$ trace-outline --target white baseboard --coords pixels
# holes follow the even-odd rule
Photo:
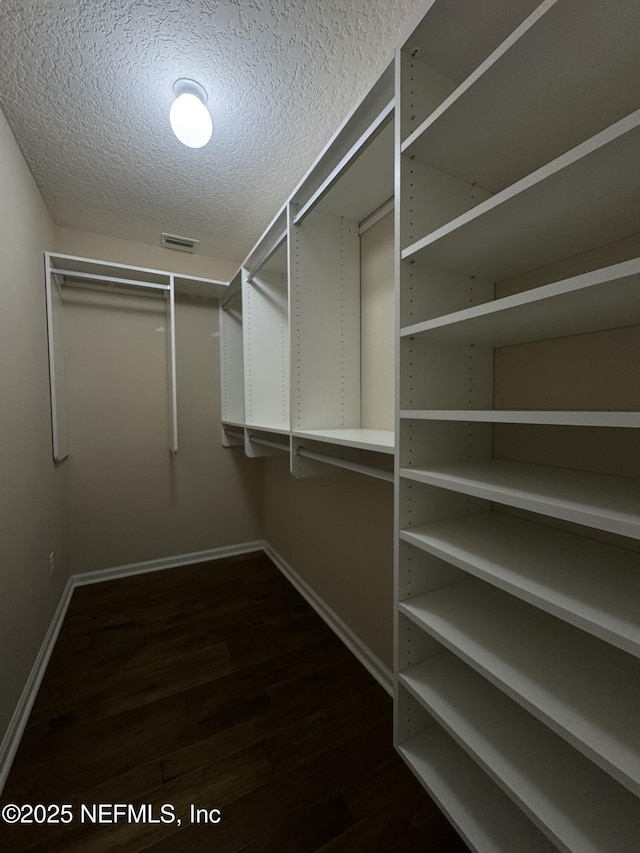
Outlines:
[[[179,567],[181,566],[221,559],[252,552],[264,550],[262,541],[255,541],[235,545],[152,560],[103,569],[91,572],[81,573],[73,575],[74,587],[107,581],[125,577]]]
[[[0,747],[0,791],[1,795],[15,756],[75,588],[80,586],[197,563],[216,560],[257,551],[263,551],[363,665],[389,694],[393,693],[392,673],[340,618],[266,541],[262,540],[214,549],[109,568],[92,572],[74,574],[69,578],[26,683]]]
[[[389,695],[393,695],[393,678],[391,670],[375,655],[371,651],[334,611],[322,600],[308,583],[265,541],[262,545],[266,554],[334,632],[385,690]]]
[[[36,697],[53,650],[73,593],[74,583],[70,577],[66,585],[26,683],[8,727],[0,746],[0,795],[3,790]]]

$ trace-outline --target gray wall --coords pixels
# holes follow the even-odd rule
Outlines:
[[[52,458],[49,401],[43,251],[53,245],[53,227],[46,208],[1,111],[0,116],[0,365],[0,738],[8,725],[66,581],[63,533],[64,472],[56,470]],[[49,569],[49,552],[56,551],[59,568],[51,579]]]

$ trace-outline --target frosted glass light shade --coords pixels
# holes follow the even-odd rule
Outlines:
[[[191,148],[200,148],[207,144],[212,135],[212,119],[204,103],[196,94],[184,92],[176,98],[171,107],[169,116],[171,128],[180,142]]]

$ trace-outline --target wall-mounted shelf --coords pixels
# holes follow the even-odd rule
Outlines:
[[[577,26],[572,6],[555,0],[548,0],[539,5],[403,142],[402,153],[493,192],[498,192],[631,112],[636,106],[635,84],[627,71],[634,61],[637,48],[635,34],[640,24],[640,14],[636,3],[625,1],[623,15],[619,6],[603,9],[598,0],[584,0],[580,14],[598,21],[597,27]],[[553,133],[540,132],[541,118],[547,127],[553,127]],[[544,56],[545,62],[530,63],[531,56]],[[468,145],[467,136],[470,126],[473,130],[473,146]]]
[[[518,839],[518,853],[550,853],[557,848],[548,841],[523,813],[455,742],[438,726],[433,726],[407,739],[397,747],[400,754],[472,850],[513,853],[513,839]]]
[[[640,735],[637,724],[637,710],[640,699],[640,661],[625,653],[499,590],[473,578],[400,602],[400,611],[517,702],[636,794],[640,791]]]
[[[294,430],[292,435],[302,438],[306,438],[325,443],[389,454],[394,454],[394,431],[363,429],[331,429],[329,430]]]
[[[170,448],[172,454],[178,451],[176,381],[175,325],[175,294],[218,300],[227,293],[228,283],[217,280],[180,275],[169,272],[49,252],[45,252],[45,279],[48,329],[53,451],[54,460],[61,461],[70,453],[66,405],[66,380],[64,368],[64,343],[60,329],[65,287],[81,288],[123,294],[158,296],[165,299],[167,308],[169,384]]]
[[[403,468],[400,472],[401,477],[445,489],[527,510],[629,537],[640,538],[640,484],[632,478],[611,476],[496,459],[421,468]]]
[[[406,688],[550,839],[563,850],[579,850],[583,853],[603,853],[610,850],[631,853],[637,849],[636,829],[640,818],[640,803],[638,799],[523,709],[449,652],[442,652],[404,671],[399,679]]]
[[[593,412],[577,411],[481,410],[407,410],[400,411],[400,419],[464,422],[493,423],[511,423],[547,425],[604,427],[619,428],[640,428],[640,413],[621,411],[597,411]]]
[[[640,258],[631,260],[503,298],[407,326],[401,329],[401,337],[422,337],[429,339],[498,347],[627,326],[640,323]]]
[[[393,115],[395,87],[395,69],[392,61],[375,83],[344,120],[293,192],[290,201],[294,213],[293,224],[299,225],[304,219],[340,182],[343,188],[338,187],[332,194],[333,214],[346,215],[352,220],[359,221],[393,194]],[[366,163],[366,171],[377,168],[385,177],[383,182],[360,180]],[[344,205],[355,204],[360,206],[345,211]],[[354,194],[351,198],[345,194],[344,189],[350,189]],[[352,176],[344,183],[344,175],[349,172]],[[379,141],[378,136],[384,132],[384,141]],[[390,158],[386,156],[390,144]],[[367,151],[373,145],[373,152]]]
[[[636,154],[640,140],[640,111],[639,109],[490,198],[474,205],[468,211],[433,229],[403,249],[401,258],[437,268],[493,280],[505,279],[634,234],[640,226],[637,202],[638,187],[629,176],[633,173]]]
[[[554,615],[636,656],[640,656],[640,555],[625,549],[583,538],[577,535],[498,512],[481,512],[444,521],[409,528],[399,532],[402,540]]]

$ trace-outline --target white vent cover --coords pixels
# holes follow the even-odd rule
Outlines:
[[[161,238],[161,245],[166,248],[194,254],[200,241],[191,238],[162,233]]]

